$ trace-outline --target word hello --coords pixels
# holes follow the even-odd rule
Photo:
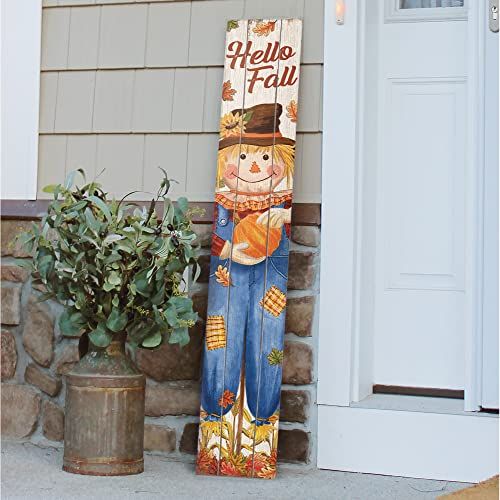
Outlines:
[[[280,42],[268,43],[265,50],[252,50],[253,41],[248,41],[244,49],[242,41],[234,41],[229,44],[226,58],[231,59],[230,68],[234,69],[239,61],[239,68],[246,68],[250,74],[248,92],[252,93],[257,82],[263,82],[264,88],[291,86],[297,82],[297,65],[285,66],[280,76],[277,72],[268,72],[276,67],[270,63],[278,61],[286,61],[295,55],[296,53],[291,46],[285,45],[280,47]],[[261,65],[254,67],[248,67],[250,66]]]

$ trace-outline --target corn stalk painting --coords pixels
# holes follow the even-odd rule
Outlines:
[[[228,21],[227,31],[217,167],[214,217],[202,381],[201,410],[197,472],[201,474],[272,478],[276,475],[280,391],[281,387],[294,166],[300,55],[301,21],[296,19]]]

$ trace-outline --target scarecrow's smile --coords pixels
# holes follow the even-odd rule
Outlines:
[[[235,177],[240,180],[247,183],[253,184],[262,182],[271,178],[274,174],[274,171],[273,174],[269,175],[269,176],[259,180],[251,181],[243,178],[237,175]]]

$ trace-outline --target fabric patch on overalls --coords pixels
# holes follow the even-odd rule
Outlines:
[[[276,317],[278,317],[285,308],[286,306],[286,295],[277,287],[273,285],[266,293],[263,298],[259,303],[263,308]]]
[[[226,331],[224,317],[221,315],[214,316],[208,316],[207,320],[206,333],[206,345],[208,350],[213,350],[225,347],[226,345]]]

